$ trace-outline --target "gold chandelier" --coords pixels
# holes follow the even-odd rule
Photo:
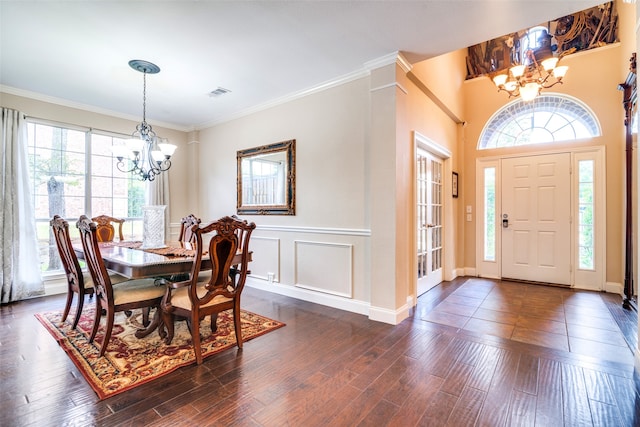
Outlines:
[[[131,60],[128,65],[135,70],[143,73],[143,105],[142,122],[138,124],[130,139],[126,140],[126,146],[113,146],[114,154],[118,160],[117,166],[120,171],[133,174],[143,181],[153,181],[157,175],[168,170],[171,166],[171,157],[176,149],[175,145],[168,143],[168,139],[157,136],[151,125],[146,122],[146,74],[157,74],[161,70],[156,64],[142,60]],[[130,167],[125,166],[125,158],[132,162]]]
[[[499,91],[504,91],[508,93],[510,98],[519,96],[525,101],[530,101],[540,94],[541,90],[550,88],[558,84],[563,84],[562,80],[568,70],[568,66],[558,66],[559,58],[552,56],[543,60],[539,64],[532,49],[525,52],[525,59],[524,64],[516,65],[501,73],[493,77],[493,81],[497,87]]]

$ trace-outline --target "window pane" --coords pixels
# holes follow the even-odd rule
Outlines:
[[[484,261],[495,261],[496,257],[495,242],[496,238],[495,221],[496,210],[495,195],[495,168],[486,168],[484,171],[484,210],[485,214],[484,223]]]
[[[594,269],[593,259],[594,260],[593,248],[589,247],[579,247],[579,269]]]
[[[36,229],[40,260],[40,267],[43,272],[51,272],[60,271],[62,267],[58,254],[54,239],[50,232],[49,221],[55,215],[59,215],[65,218],[75,218],[84,212],[85,199],[84,188],[84,178],[86,171],[85,148],[86,132],[30,122],[27,127],[28,145],[30,155],[29,164],[30,179],[34,190],[33,198],[36,220]]]
[[[595,246],[594,235],[595,231],[594,224],[594,160],[578,161],[578,246],[578,269],[593,269],[595,265],[594,250]]]
[[[92,134],[92,155],[100,155],[110,157],[112,156],[112,137],[98,134]]]
[[[579,208],[579,224],[584,225],[593,225],[593,205],[580,205]]]
[[[103,197],[111,197],[113,193],[112,181],[111,177],[102,177],[93,175],[91,180],[92,182],[92,199]]]
[[[580,204],[588,203],[592,203],[593,201],[593,183],[588,182],[586,183],[580,183],[579,186],[579,200],[578,200]]]

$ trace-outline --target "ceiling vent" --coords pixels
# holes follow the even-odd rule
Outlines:
[[[230,90],[220,87],[217,88],[212,91],[208,93],[209,97],[218,97],[230,92],[232,92]]]

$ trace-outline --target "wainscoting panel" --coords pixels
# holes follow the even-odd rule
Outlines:
[[[253,254],[253,261],[249,263],[249,268],[252,277],[263,279],[269,281],[280,282],[280,238],[275,238],[261,237],[252,235],[250,240],[249,247]]]
[[[295,286],[349,298],[353,298],[353,245],[347,244],[295,240],[295,259],[294,263],[295,273]]]

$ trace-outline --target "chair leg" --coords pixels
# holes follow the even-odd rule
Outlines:
[[[235,332],[237,343],[239,349],[242,349],[243,345],[242,336],[241,325],[240,308],[238,307],[234,307],[233,311]]]
[[[217,323],[218,313],[214,313],[210,315],[211,326],[210,324],[212,333],[215,333],[217,330]]]
[[[146,307],[142,308],[142,322],[143,326],[147,327],[148,326],[150,322],[149,318],[150,314],[150,307]]]
[[[93,342],[93,341],[95,337],[99,326],[102,313],[103,310],[101,306],[100,298],[96,298],[96,304],[95,311],[94,322],[91,334],[89,340],[89,342]]]
[[[72,327],[74,329],[75,329],[80,319],[82,313],[84,302],[85,297],[79,293],[78,296],[78,300],[77,309],[74,321]]]
[[[66,303],[62,318],[63,323],[66,319],[70,310],[72,303],[74,292],[70,290],[69,291],[67,295]],[[74,327],[75,329],[75,324]]]
[[[163,310],[162,311],[162,317],[164,326],[166,329],[166,336],[164,337],[164,341],[167,345],[171,343],[174,336],[174,315]]]
[[[114,322],[114,312],[110,310],[107,310],[107,323],[104,335],[104,337],[99,357],[103,357],[105,353],[110,340],[111,335]]]
[[[196,315],[192,313],[191,319],[192,327],[191,333],[194,350],[197,364],[202,364],[203,358],[202,359],[201,343],[199,323],[200,323],[199,319]]]

